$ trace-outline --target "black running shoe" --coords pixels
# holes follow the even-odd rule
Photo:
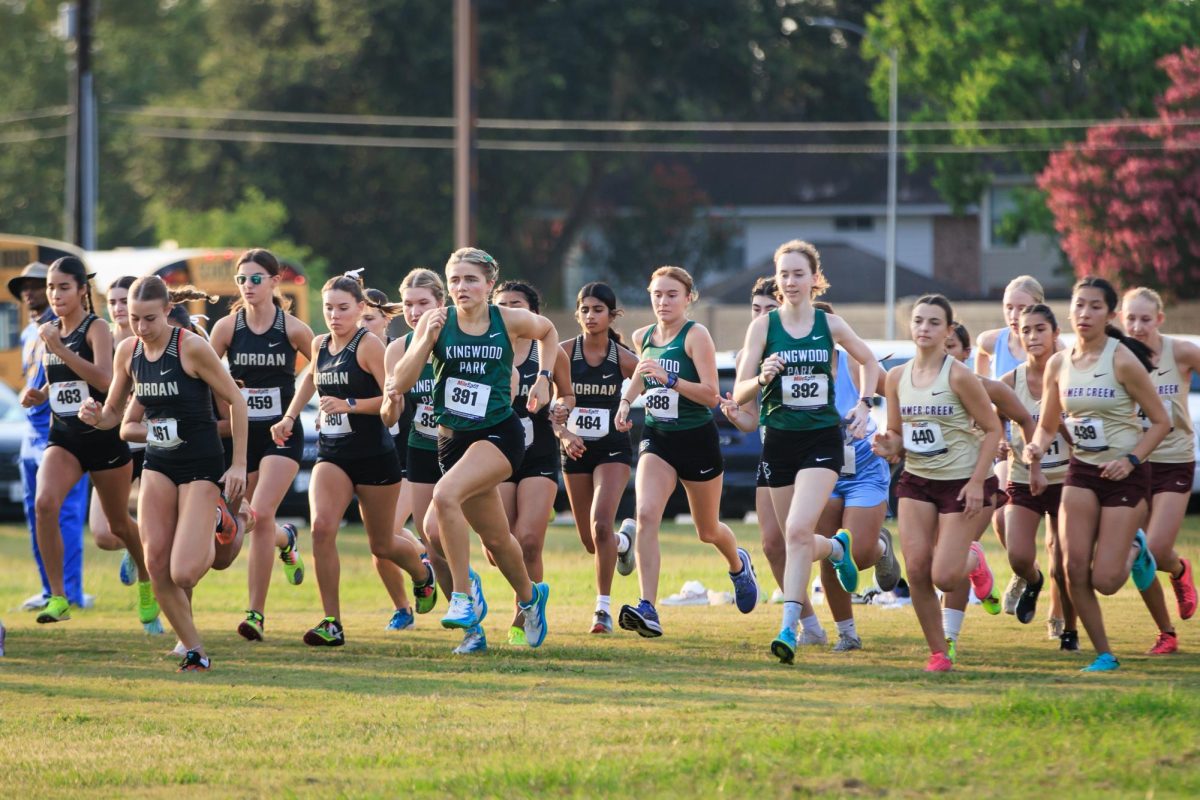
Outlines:
[[[202,671],[208,671],[211,666],[211,660],[206,656],[202,656],[198,651],[190,650],[185,655],[178,668],[177,672]]]
[[[336,647],[345,645],[343,628],[334,617],[326,617],[316,626],[305,633],[303,639],[308,646],[319,646]]]
[[[1078,632],[1074,630],[1064,630],[1060,637],[1060,651],[1079,651],[1079,643]]]
[[[1035,618],[1038,597],[1044,585],[1044,573],[1039,573],[1038,581],[1034,584],[1027,583],[1018,598],[1015,610],[1015,615],[1020,624],[1029,624]]]

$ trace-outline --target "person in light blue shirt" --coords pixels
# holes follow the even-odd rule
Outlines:
[[[50,423],[49,401],[25,409],[28,423],[19,456],[19,463],[24,489],[24,506],[31,537],[32,550],[43,588],[23,603],[23,610],[39,610],[45,606],[50,595],[50,588],[36,536],[36,519],[34,507],[37,487],[36,478],[47,442]],[[22,366],[26,389],[42,387],[46,381],[42,360],[44,346],[38,335],[39,325],[56,319],[47,302],[45,282],[48,266],[34,261],[8,283],[9,292],[29,309],[30,322],[21,332]],[[83,564],[83,526],[87,515],[89,484],[86,474],[70,491],[59,514],[64,545],[64,579],[66,595],[70,604],[82,607],[91,606],[91,597],[84,593],[82,584]]]

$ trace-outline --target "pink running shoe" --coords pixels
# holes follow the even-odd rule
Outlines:
[[[1179,614],[1180,618],[1184,620],[1190,619],[1195,613],[1197,608],[1197,594],[1190,562],[1181,558],[1182,572],[1179,578],[1171,577],[1170,581],[1176,596]]]
[[[945,653],[939,652],[933,652],[930,657],[923,671],[930,673],[937,672],[950,672],[953,668],[953,663]]]
[[[987,563],[982,546],[977,542],[973,542],[969,549],[977,555],[978,565],[968,576],[976,597],[982,599],[991,596],[994,585],[994,577]]]
[[[1165,655],[1177,653],[1178,648],[1178,636],[1174,633],[1160,632],[1154,646],[1147,653],[1151,655]]]

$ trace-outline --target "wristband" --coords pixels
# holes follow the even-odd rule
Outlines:
[[[860,402],[869,409],[872,407],[872,397],[860,397]]]
[[[756,382],[760,387],[764,388],[768,385],[770,381],[763,383],[763,377],[761,373],[756,377]]]
[[[631,405],[631,401],[623,397],[619,400],[619,404],[624,403],[628,405]]]
[[[292,420],[294,424],[297,420],[298,419],[294,416],[285,414],[283,418]]]
[[[548,379],[552,378],[552,372],[549,370],[539,370],[537,374],[538,377],[544,377]]]
[[[1127,458],[1134,467],[1140,466],[1142,462],[1138,457],[1131,452],[1131,453],[1126,454],[1125,458]]]
[[[357,403],[355,398],[346,398],[346,402],[352,412],[356,407]]]
[[[667,380],[665,386],[669,389],[674,388],[678,381],[678,373],[667,373]]]

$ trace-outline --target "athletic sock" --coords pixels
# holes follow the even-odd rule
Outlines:
[[[852,617],[846,620],[836,621],[837,630],[839,634],[857,638],[855,621]]]
[[[627,535],[620,531],[616,531],[614,535],[616,539],[617,549],[618,554],[623,554],[629,551],[630,545],[630,541]]]
[[[783,606],[782,627],[785,629],[795,630],[800,622],[800,618],[803,608],[803,604],[793,601],[785,601]]]
[[[832,563],[840,563],[845,556],[845,551],[841,542],[836,539],[830,538],[831,552],[828,560]]]
[[[824,635],[825,632],[820,623],[816,614],[801,618],[801,623],[804,631],[810,634],[818,636]]]
[[[960,635],[965,613],[961,611],[953,609],[942,609],[943,630],[946,637],[957,641]]]
[[[597,595],[595,611],[602,611],[611,615],[611,600],[609,595]]]

